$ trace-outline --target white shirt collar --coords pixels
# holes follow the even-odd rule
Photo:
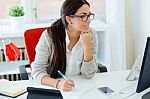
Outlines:
[[[72,52],[68,49],[68,45],[70,41],[69,38],[67,31],[68,30],[65,30],[66,36],[66,51],[68,52]]]

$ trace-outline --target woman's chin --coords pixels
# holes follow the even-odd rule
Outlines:
[[[89,32],[90,30],[90,28],[89,28],[82,30],[82,32]]]

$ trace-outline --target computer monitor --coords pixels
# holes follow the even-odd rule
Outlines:
[[[150,37],[148,37],[147,40],[145,50],[143,59],[142,64],[142,65],[139,78],[137,87],[136,92],[139,93],[148,88],[149,86],[150,88]]]

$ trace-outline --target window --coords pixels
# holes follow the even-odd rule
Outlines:
[[[42,21],[50,19],[51,20],[55,20],[55,19],[60,17],[59,12],[60,12],[60,8],[63,2],[63,0],[35,0],[36,7],[36,11],[38,11],[34,13],[37,13],[35,15],[36,21],[39,21],[44,20]]]
[[[44,22],[44,20],[46,21],[51,19],[52,20],[60,17],[60,8],[62,4],[62,2],[65,0],[35,0],[35,13],[34,17],[37,23],[38,22],[39,22],[43,20]],[[105,0],[87,0],[91,5],[91,9],[96,15],[95,19],[96,17],[96,19],[100,19],[104,21],[105,21]]]
[[[26,10],[25,14],[26,18],[25,19],[25,24],[26,22],[29,23],[34,23],[49,22],[53,20],[58,19],[60,16],[60,8],[64,0],[0,0],[0,24],[8,24],[9,22],[8,10],[12,5],[21,4],[19,5],[23,4],[24,8],[25,12]],[[87,0],[91,5],[91,9],[95,14],[95,18],[97,19],[101,19],[99,20],[105,21],[105,0]]]
[[[0,23],[4,22],[5,20],[5,23],[7,19],[8,20],[9,16],[8,15],[9,8],[13,5],[20,4],[21,6],[21,0],[0,0]],[[8,22],[8,21],[7,21],[7,22]]]
[[[105,8],[106,4],[106,0],[88,0],[91,5],[91,9],[93,13],[94,11],[95,15],[95,19],[99,19],[103,21],[107,20],[106,19],[106,9],[105,11],[106,7]]]

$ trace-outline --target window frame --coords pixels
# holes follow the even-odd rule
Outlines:
[[[57,15],[53,15],[45,18],[38,18],[37,15],[36,0],[21,0],[21,3],[24,8],[25,13],[24,20],[25,18],[24,23],[30,24],[31,23],[45,23],[53,21],[59,18],[60,16],[56,14]],[[9,18],[2,18],[4,19],[0,19],[0,25],[9,25],[10,23],[10,22]],[[105,17],[106,19],[106,16]]]

